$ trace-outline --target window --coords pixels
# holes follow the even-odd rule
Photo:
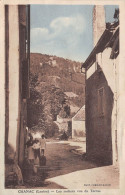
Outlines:
[[[104,88],[100,88],[98,91],[98,110],[99,116],[103,116],[104,114]]]

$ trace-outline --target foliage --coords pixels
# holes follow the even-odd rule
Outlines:
[[[70,106],[66,104],[64,104],[59,114],[62,118],[68,118],[70,115]]]
[[[31,127],[37,125],[40,117],[41,117],[42,112],[43,108],[41,98],[42,100],[41,94],[34,88],[36,87],[38,78],[37,75],[32,75],[31,73],[30,78],[31,81],[30,86],[30,100],[29,98],[27,106],[28,112],[28,125],[31,129]]]
[[[30,98],[28,102],[28,126],[31,128],[37,125],[39,127],[36,129],[40,129],[45,132],[46,136],[50,136],[48,137],[54,136],[55,132],[56,134],[58,130],[58,126],[52,121],[56,120],[56,118],[62,108],[62,107],[65,102],[66,98],[64,93],[58,88],[53,85],[47,85],[47,83],[43,83],[41,84],[38,80],[38,76],[35,74],[31,74],[30,77]],[[68,108],[66,112],[66,115],[70,114],[69,113]]]
[[[70,105],[83,106],[84,102],[84,86],[82,82],[84,83],[84,76],[80,73],[81,67],[81,63],[68,60],[54,56],[45,55],[41,54],[31,54],[30,77],[30,98],[28,101],[28,126],[37,130],[44,131],[47,137],[55,136],[53,135],[58,132],[58,126],[53,122],[56,121],[57,115],[59,115],[64,118],[71,117],[70,110]],[[76,97],[71,98],[65,95],[65,92],[72,92],[76,94]],[[72,77],[71,79],[70,73],[72,73]]]
[[[116,21],[119,21],[119,8],[117,9],[115,9],[114,18]]]

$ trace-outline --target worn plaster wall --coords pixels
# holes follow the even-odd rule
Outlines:
[[[88,77],[87,75],[86,90],[86,125],[87,152],[89,156],[89,157],[97,159],[102,162],[112,164],[110,163],[116,164],[114,163],[118,160],[117,153],[117,146],[118,144],[116,138],[117,140],[117,127],[118,121],[117,117],[118,107],[117,101],[118,93],[118,62],[119,62],[118,58],[116,59],[110,59],[111,50],[112,49],[108,48],[101,53],[97,54],[96,59],[97,67],[97,71],[94,63],[92,67],[95,67],[95,71],[89,71]],[[100,105],[99,98],[99,90],[103,88],[103,95],[101,105]],[[101,115],[99,111],[101,106],[103,107],[100,109],[104,109],[103,110]]]
[[[19,120],[19,21],[18,10],[18,6],[12,6],[14,5],[10,6],[9,7],[9,63],[8,61],[9,65],[9,126],[8,143],[9,145],[13,150],[15,154],[17,150],[17,136],[19,129],[19,124],[18,126]],[[13,31],[14,29],[14,33],[12,33]]]
[[[12,5],[8,6],[8,24],[9,28],[6,27],[6,29],[8,36],[9,43],[5,43],[9,45],[10,46],[6,47],[7,61],[6,59],[7,64],[6,65],[8,69],[8,72],[6,72],[6,82],[7,90],[8,88],[10,92],[6,91],[6,98],[8,102],[6,100],[6,117],[7,125],[6,136],[7,140],[6,141],[8,145],[8,159],[13,159],[15,160],[19,163],[20,167],[23,163],[24,158],[25,140],[25,133],[27,121],[27,100],[23,98],[22,73],[23,74],[22,70],[23,68],[22,63],[23,65],[24,60],[26,60],[26,26],[25,19],[24,15],[26,15],[26,7],[24,6],[19,7],[15,5],[10,6]],[[12,33],[14,28],[16,33]],[[23,18],[22,16],[23,13]]]
[[[93,159],[96,161],[106,164],[111,164],[112,162],[112,146],[111,125],[111,117],[113,106],[113,94],[110,88],[107,83],[107,81],[103,72],[99,73],[98,70],[87,80],[86,85],[86,147],[87,153],[89,157],[89,158]],[[98,103],[98,90],[101,89],[102,87],[104,91],[103,106],[103,113],[101,114],[98,109],[99,104]]]
[[[101,64],[101,67],[104,74],[108,83],[108,85],[111,89],[113,93],[113,107],[111,119],[112,121],[111,127],[112,137],[112,158],[113,164],[117,163],[118,159],[118,138],[117,140],[118,134],[118,115],[119,107],[118,103],[119,91],[119,56],[115,59],[111,59],[110,56],[111,52],[111,48],[106,48],[103,52],[102,54],[99,54],[98,59],[99,64]]]

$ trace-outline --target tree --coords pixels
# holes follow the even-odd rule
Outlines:
[[[31,74],[30,77],[30,98],[28,101],[28,125],[31,129],[32,128],[35,126],[36,131],[38,129],[45,132],[46,136],[53,136],[58,130],[58,126],[52,121],[56,120],[56,118],[62,108],[62,106],[65,101],[65,95],[60,88],[58,88],[53,85],[48,85],[48,83],[46,82],[41,82],[38,80],[38,76],[35,74]]]
[[[36,90],[36,88],[38,81],[38,76],[36,75],[31,74],[30,77],[30,98],[27,103],[28,114],[27,119],[28,117],[28,126],[31,128],[36,125],[37,125],[40,117],[41,117],[43,108],[42,103],[41,99],[42,100],[41,94]]]
[[[117,9],[115,9],[114,18],[116,21],[119,21],[119,8]]]

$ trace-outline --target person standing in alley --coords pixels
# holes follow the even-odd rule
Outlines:
[[[40,158],[40,144],[39,139],[35,139],[34,142],[33,146],[31,147],[34,149],[34,153],[35,159],[39,158],[38,159]]]
[[[44,134],[43,134],[40,139],[39,142],[40,140],[40,166],[45,166],[46,164],[46,156],[43,154],[45,154],[46,144],[46,140]]]
[[[26,144],[28,152],[28,160],[30,164],[33,164],[34,162],[34,152],[32,147],[33,145],[33,138],[31,134],[29,134],[30,139],[26,142]]]
[[[40,140],[39,139],[40,143],[40,153],[44,156],[45,151],[46,147],[46,142],[45,135],[43,133]]]

